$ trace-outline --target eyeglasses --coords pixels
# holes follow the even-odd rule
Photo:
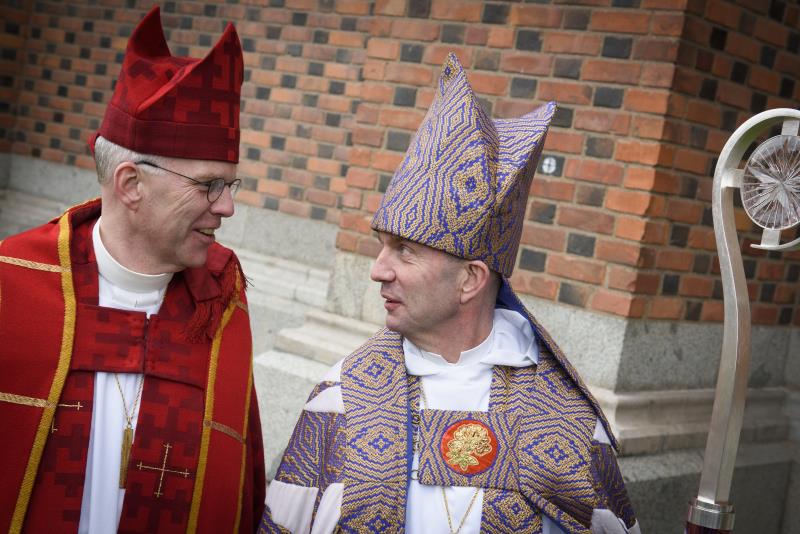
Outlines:
[[[160,166],[148,161],[142,160],[133,163],[137,165],[147,165],[182,177],[189,180],[198,186],[205,187],[207,199],[210,203],[214,203],[219,199],[223,192],[225,187],[229,187],[232,198],[237,193],[242,181],[238,178],[230,182],[226,182],[224,178],[220,177],[207,181],[201,181],[166,168]]]

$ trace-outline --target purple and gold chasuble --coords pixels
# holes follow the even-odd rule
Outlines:
[[[555,343],[524,307],[505,282],[496,305],[519,312],[528,319],[539,341],[539,365],[522,367],[494,366],[488,412],[425,410],[416,418],[420,400],[419,379],[406,374],[401,335],[386,329],[379,332],[341,363],[341,383],[322,382],[310,393],[309,404],[331,387],[341,387],[344,413],[303,412],[287,448],[275,480],[286,484],[319,489],[310,524],[312,528],[325,490],[335,484],[343,485],[339,518],[335,532],[403,532],[415,429],[419,428],[419,481],[423,484],[443,486],[471,486],[484,488],[481,532],[513,532],[542,533],[542,513],[567,533],[591,533],[593,511],[607,511],[631,529],[636,522],[614,454],[616,442],[598,405]],[[445,434],[461,421],[486,429],[498,449],[488,456],[490,465],[472,469],[457,469],[445,450]],[[288,532],[273,520],[273,511],[267,506],[260,532]],[[613,446],[592,439],[598,419],[611,438]]]

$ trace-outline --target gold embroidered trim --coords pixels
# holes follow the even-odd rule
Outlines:
[[[236,306],[236,298],[233,298],[225,309],[222,319],[212,342],[206,390],[204,421],[213,421],[214,404],[215,398],[214,392],[219,355],[223,332],[233,313]],[[197,530],[199,514],[207,465],[211,426],[204,426],[202,431],[200,451],[189,518],[186,530],[187,534],[194,534]],[[237,295],[241,288],[241,281],[237,272],[235,291]]]
[[[0,256],[0,262],[18,266],[31,269],[49,272],[63,273],[64,272],[71,272],[69,267],[63,267],[59,265],[54,265],[18,258],[6,256]]]
[[[39,464],[55,413],[55,408],[64,386],[69,368],[73,347],[76,316],[76,304],[71,270],[70,247],[70,212],[66,211],[59,219],[58,252],[60,267],[62,291],[64,298],[64,319],[61,348],[57,367],[47,400],[53,407],[47,407],[42,414],[26,467],[8,533],[17,534],[21,532]]]
[[[54,408],[56,404],[49,403],[46,399],[42,399],[9,393],[0,392],[0,401],[22,405],[43,408]]]
[[[229,436],[230,437],[242,443],[244,442],[244,438],[237,432],[231,427],[218,422],[205,420],[204,422],[204,426],[211,428]]]
[[[249,309],[247,304],[243,302],[237,297],[235,300],[236,304],[236,306],[243,310],[245,313],[249,315]]]
[[[250,358],[250,364],[248,372],[248,380],[244,410],[244,415],[242,447],[242,457],[240,470],[239,489],[237,503],[237,509],[235,522],[233,532],[234,534],[238,533],[240,529],[240,525],[243,501],[243,489],[247,459],[247,447],[246,440],[249,421],[249,410],[252,390],[253,368],[252,352]]]

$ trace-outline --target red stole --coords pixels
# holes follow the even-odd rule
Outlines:
[[[217,245],[211,247],[206,268],[187,270],[174,276],[158,314],[147,319],[145,314],[97,307],[97,270],[91,245],[91,226],[99,210],[98,201],[72,209],[59,220],[0,244],[0,361],[4,370],[0,375],[0,435],[16,437],[0,444],[2,471],[9,474],[0,481],[0,529],[31,532],[76,532],[79,521],[91,417],[95,371],[145,373],[145,380],[135,438],[128,467],[128,478],[119,532],[191,532],[252,531],[263,501],[263,464],[257,406],[252,392],[251,341],[243,289],[227,303],[212,340],[194,343],[185,341],[185,327],[198,303],[222,298],[218,278],[228,261],[236,261],[231,252]]]

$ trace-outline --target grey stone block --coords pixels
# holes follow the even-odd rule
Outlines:
[[[313,388],[322,378],[330,367],[298,356],[276,351],[268,351],[254,359],[254,378],[261,416],[268,480],[272,479],[279,465],[281,457],[308,396]]]
[[[306,265],[329,270],[333,264],[337,226],[323,221],[305,219],[270,210],[237,204],[235,216],[224,223],[219,234],[220,239],[237,248],[241,248],[302,263]]]
[[[92,170],[87,170],[72,166],[50,162],[42,159],[17,155],[11,155],[10,173],[8,181],[8,188],[23,192],[69,205],[77,204],[89,199],[99,196],[100,192],[96,173]]]

